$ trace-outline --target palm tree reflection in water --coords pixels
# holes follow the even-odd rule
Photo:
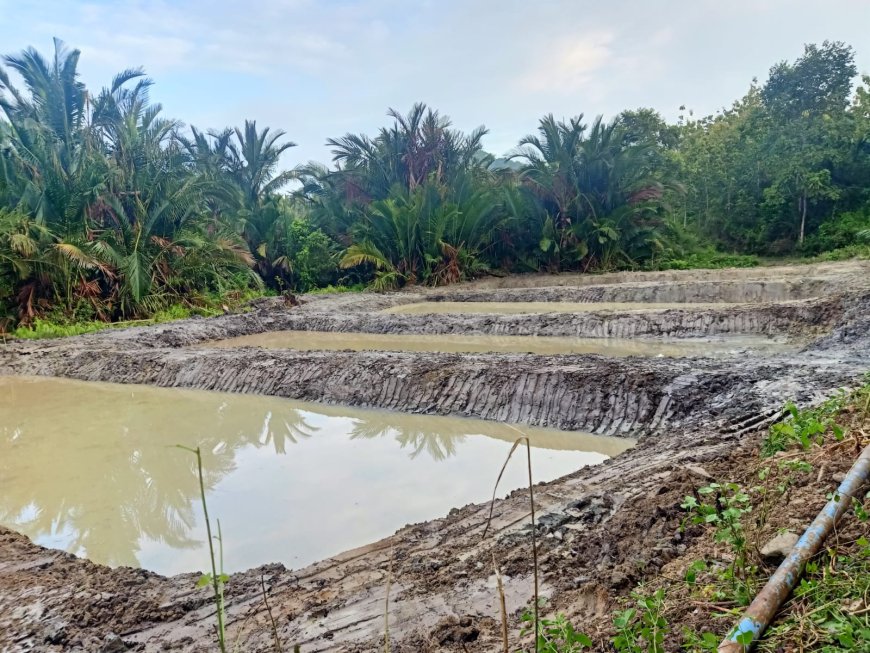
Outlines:
[[[57,379],[0,378],[0,523],[24,533],[41,544],[62,548],[104,564],[138,566],[143,559],[150,565],[180,565],[179,555],[167,563],[166,550],[198,550],[204,543],[193,536],[199,523],[199,487],[195,459],[174,447],[179,444],[202,450],[206,492],[227,512],[244,513],[248,532],[282,506],[296,513],[316,504],[317,511],[346,509],[346,496],[366,495],[371,506],[396,483],[411,487],[431,482],[432,468],[422,464],[402,471],[402,462],[381,445],[370,450],[352,449],[350,442],[392,437],[413,461],[446,463],[473,434],[489,436],[468,447],[487,459],[502,455],[492,439],[513,442],[518,432],[507,425],[460,418],[391,413],[292,402],[278,398],[90,383]],[[614,455],[631,444],[629,440],[586,438],[581,434],[539,429],[523,429],[539,447]],[[322,492],[323,473],[362,486],[343,488],[339,498]],[[331,545],[336,536],[320,525],[304,537],[313,551],[321,545],[315,538],[324,536]],[[254,539],[273,539],[278,547],[284,534],[270,531],[267,523]],[[274,465],[257,452],[271,452],[291,458]],[[373,522],[372,515],[355,513],[346,517]],[[388,515],[380,515],[384,530],[390,528]],[[422,506],[424,510],[450,509],[439,505]],[[463,474],[467,492],[468,472],[450,472]],[[401,519],[418,518],[415,512]],[[231,474],[234,479],[218,487]],[[461,457],[450,465],[464,464]]]
[[[195,461],[175,449],[176,444],[202,448],[206,491],[211,491],[226,476],[235,470],[235,453],[243,447],[271,447],[278,454],[285,454],[289,446],[312,436],[319,430],[306,421],[306,413],[288,406],[276,411],[252,410],[251,402],[202,393],[179,392],[175,401],[151,389],[46,380],[0,380],[0,412],[4,417],[0,430],[0,522],[32,537],[111,566],[139,566],[137,555],[143,538],[177,549],[197,548],[201,543],[189,536],[197,521],[199,487]],[[50,385],[51,404],[44,400]]]

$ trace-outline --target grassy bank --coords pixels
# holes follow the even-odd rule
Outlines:
[[[77,319],[58,312],[35,318],[30,324],[20,326],[4,333],[0,327],[0,338],[36,339],[55,338],[73,336],[96,332],[108,329],[156,324],[198,316],[203,317],[210,317],[222,314],[226,311],[247,311],[247,305],[253,300],[268,294],[251,290],[250,291],[229,293],[224,295],[212,295],[199,297],[184,304],[175,304],[166,309],[157,311],[148,317],[143,319],[113,322],[93,319]]]
[[[857,391],[839,393],[816,408],[802,410],[787,404],[784,419],[773,426],[751,451],[740,453],[725,464],[711,469],[711,477],[680,504],[684,514],[679,539],[689,543],[684,553],[638,585],[611,616],[586,628],[590,649],[637,653],[662,653],[666,651],[714,651],[776,568],[781,558],[765,548],[779,535],[800,536],[834,492],[862,449],[870,444],[870,377]],[[756,650],[772,653],[783,651],[819,651],[830,653],[870,649],[870,493],[865,486],[820,552],[808,565],[796,589],[783,605]],[[558,645],[544,650],[559,653],[587,650],[585,646],[562,639]]]

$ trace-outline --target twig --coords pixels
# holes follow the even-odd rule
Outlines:
[[[263,601],[265,605],[271,624],[272,631],[275,644],[275,648],[278,653],[283,653],[283,649],[281,645],[276,623],[270,606],[267,597],[267,593],[263,574],[262,573],[260,578],[262,591]]]
[[[503,653],[509,653],[508,625],[506,605],[504,589],[502,579],[496,560],[494,552],[492,552],[493,569],[496,577],[497,589],[499,594],[502,635]]]
[[[508,424],[507,427],[518,432],[522,436],[515,440],[500,471],[493,489],[493,493],[491,501],[489,514],[482,538],[485,539],[491,524],[498,485],[513,454],[520,444],[524,443],[527,448],[528,484],[530,507],[534,586],[534,602],[533,609],[534,625],[535,653],[539,652],[539,634],[540,630],[539,621],[539,579],[537,543],[535,524],[535,513],[533,483],[531,460],[531,446],[529,438],[518,429]]]
[[[389,604],[392,576],[392,570],[394,550],[394,544],[391,537],[390,556],[388,564],[386,590],[385,594],[384,623],[384,653],[390,653],[389,617]]]

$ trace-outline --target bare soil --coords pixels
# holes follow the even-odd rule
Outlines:
[[[488,419],[642,437],[637,447],[607,462],[535,488],[543,590],[551,608],[594,623],[640,580],[682,557],[693,544],[691,532],[679,534],[681,498],[711,477],[725,478],[753,448],[787,399],[810,405],[870,369],[870,266],[852,263],[741,270],[624,274],[589,278],[573,276],[489,279],[452,288],[394,293],[308,296],[296,307],[277,299],[259,301],[249,313],[0,347],[0,374],[54,375],[81,379],[255,393],[432,414],[460,414]],[[295,571],[271,564],[233,576],[228,586],[230,638],[246,651],[275,650],[261,580],[285,650],[354,652],[382,650],[387,603],[391,651],[495,651],[499,645],[493,554],[503,572],[513,634],[519,631],[517,617],[531,598],[532,572],[527,493],[517,492],[496,502],[490,535],[481,540],[489,506],[459,507],[444,518],[406,527],[389,538]],[[0,528],[0,651],[214,651],[213,612],[207,590],[195,589],[196,573],[166,578],[140,570],[108,568],[30,543],[25,537]],[[222,350],[203,345],[210,340],[282,329],[384,333],[439,333],[645,337],[752,333],[810,339],[801,351],[762,358],[744,355],[723,359],[612,359],[591,355],[446,354],[403,352],[307,352],[258,349]],[[676,301],[740,301],[746,304],[707,312],[677,309],[638,314],[450,315],[408,316],[379,313],[396,304],[428,301],[650,301],[671,284]],[[592,293],[566,292],[572,285]]]

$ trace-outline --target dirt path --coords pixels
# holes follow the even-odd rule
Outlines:
[[[264,301],[253,313],[34,343],[13,343],[0,349],[0,374],[55,375],[81,379],[246,392],[425,413],[470,415],[487,419],[643,436],[637,448],[600,465],[537,488],[544,593],[579,614],[605,611],[615,596],[631,587],[641,571],[662,567],[687,544],[675,539],[679,499],[710,468],[723,463],[739,443],[775,419],[786,398],[811,403],[870,369],[870,270],[865,263],[835,265],[600,277],[544,277],[486,280],[454,288],[380,295],[308,296],[300,308],[285,307],[280,300]],[[272,635],[259,584],[263,577],[282,642],[302,644],[302,651],[376,651],[382,647],[388,568],[390,579],[389,623],[393,651],[496,650],[498,638],[492,554],[503,570],[511,614],[526,606],[532,592],[527,496],[519,492],[496,503],[492,534],[481,542],[486,506],[466,506],[441,519],[405,528],[391,538],[294,571],[274,564],[233,576],[228,588],[232,638],[240,637],[245,651],[273,651]],[[0,650],[215,650],[211,640],[212,611],[206,591],[194,589],[196,574],[165,578],[139,570],[113,570],[33,545],[22,536],[0,529]],[[254,349],[221,350],[200,346],[209,340],[279,329],[389,333],[494,333],[590,336],[687,336],[746,333],[816,338],[800,352],[761,358],[738,356],[728,359],[610,359],[589,355],[454,354],[362,352],[302,352]],[[649,301],[650,293],[684,301],[744,301],[748,304],[707,313],[684,309],[630,315],[617,313],[405,316],[379,313],[396,304],[428,301],[622,301]]]

